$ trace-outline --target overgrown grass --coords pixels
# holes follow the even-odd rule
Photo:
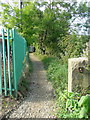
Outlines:
[[[63,64],[62,60],[58,59],[54,57],[43,56],[39,55],[39,57],[42,61],[44,64],[44,66],[47,72],[47,76],[48,80],[52,82],[54,88],[58,96],[59,92],[59,91],[63,91],[63,90],[67,89],[67,83],[68,77],[67,79],[68,73],[68,67],[67,63],[65,64]]]
[[[68,81],[68,65],[66,61],[65,63],[66,59],[65,60],[64,62],[63,59],[58,59],[54,57],[47,56],[43,56],[39,55],[39,58],[43,61],[45,68],[47,72],[47,77],[48,79],[52,84],[55,91],[56,100],[58,109],[57,113],[55,113],[58,118],[89,118],[90,116],[90,110],[89,112],[90,108],[89,106],[90,102],[90,95],[83,96],[84,98],[83,100],[81,97],[81,93],[77,93],[71,92],[68,93],[67,89]]]
[[[59,91],[63,91],[63,90],[67,89],[67,71],[68,73],[67,68],[67,64],[62,64],[60,60],[53,59],[50,63],[47,69],[47,73],[48,81],[49,79],[52,83],[55,90],[56,96],[59,97]]]
[[[48,79],[52,84],[55,91],[55,95],[56,97],[57,103],[59,110],[59,111],[62,110],[62,112],[66,109],[64,108],[65,106],[65,101],[66,103],[65,99],[63,102],[61,99],[61,98],[65,90],[67,90],[68,78],[68,64],[63,62],[63,61],[54,57],[45,56],[39,55],[39,58],[43,61],[45,68],[47,72],[47,77]],[[59,113],[61,113],[57,111],[57,117],[61,117],[59,115]]]

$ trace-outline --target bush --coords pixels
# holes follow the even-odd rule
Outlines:
[[[71,35],[67,35],[62,38],[62,40],[59,38],[60,39],[58,44],[60,48],[62,51],[63,52],[59,52],[62,59],[63,59],[63,55],[65,58],[64,59],[64,61],[66,57],[66,59],[73,57],[78,57],[82,56],[83,52],[83,51],[86,47],[86,42],[88,42],[88,40],[89,40],[87,36],[79,36],[74,33]]]
[[[63,61],[57,58],[53,57],[43,56],[39,55],[39,56],[43,62],[44,64],[44,66],[47,72],[47,79],[52,83],[54,90],[55,88],[55,92],[57,99],[59,97],[59,93],[66,89],[67,89],[67,84],[68,80],[67,76],[68,78],[68,67],[67,63],[63,64]]]
[[[62,91],[64,92],[61,92],[57,102],[59,107],[58,113],[57,114],[58,118],[90,118],[90,94],[88,94],[84,96],[83,96],[79,93],[69,92],[69,93],[66,91]]]
[[[59,107],[59,109],[57,113],[58,118],[79,118],[79,114],[80,108],[78,105],[78,101],[80,98],[80,94],[71,92],[69,94],[65,89],[62,93],[61,91],[59,98],[58,97],[57,103]]]
[[[67,68],[67,64],[63,64],[59,61],[61,60],[55,60],[51,62],[48,68],[47,73],[48,79],[52,82],[53,86],[54,87],[57,94],[58,94],[59,91],[62,91],[67,88],[67,75],[68,71]]]

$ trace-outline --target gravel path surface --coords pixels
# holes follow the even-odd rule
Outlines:
[[[20,118],[55,118],[55,114],[54,116],[56,110],[55,109],[55,100],[53,96],[53,89],[51,83],[47,81],[46,74],[46,70],[45,72],[44,67],[41,61],[36,57],[32,54],[30,56],[31,60],[33,63],[33,72],[30,78],[31,79],[30,90],[29,94],[27,98],[17,110],[13,112],[10,116],[10,118],[17,118],[15,117]]]

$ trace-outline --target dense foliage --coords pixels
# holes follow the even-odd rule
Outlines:
[[[86,46],[86,42],[88,42],[88,36],[84,35],[80,35],[72,28],[76,28],[73,26],[71,26],[77,17],[78,18],[83,19],[87,17],[88,7],[87,9],[86,3],[82,4],[82,3],[78,5],[77,2],[51,2],[49,3],[44,1],[40,2],[38,1],[36,2],[26,2],[25,1],[24,6],[21,10],[16,7],[17,5],[13,7],[8,4],[2,4],[2,8],[3,10],[1,13],[1,17],[2,17],[1,21],[4,27],[9,28],[15,27],[23,36],[27,41],[28,45],[33,45],[37,48],[36,49],[39,54],[43,54],[46,56],[42,57],[40,56],[45,65],[46,71],[47,69],[47,76],[50,81],[51,81],[55,90],[55,96],[56,94],[57,102],[59,107],[59,111],[57,115],[58,117],[67,118],[88,118],[90,109],[88,106],[90,98],[89,96],[85,96],[80,100],[81,95],[76,93],[67,93],[67,89],[68,77],[67,78],[68,70],[68,58],[81,56],[83,54],[83,50]],[[87,29],[87,24],[88,20],[83,24],[79,23],[75,25],[81,28],[83,25],[85,28],[86,31]]]
[[[90,116],[90,91],[88,90],[89,91],[85,90],[81,92],[83,93],[79,93],[69,92],[69,94],[67,90],[68,76],[68,71],[67,67],[68,67],[67,63],[66,63],[62,61],[64,60],[53,57],[49,56],[45,56],[39,55],[40,59],[43,61],[45,68],[47,71],[47,77],[48,79],[52,84],[55,91],[54,90],[54,95],[57,100],[57,104],[58,110],[56,114],[57,117],[60,118],[89,118]]]
[[[72,28],[71,24],[79,17],[79,18],[84,19],[87,15],[88,7],[87,9],[86,3],[78,5],[77,2],[49,2],[51,3],[44,1],[40,2],[39,1],[35,2],[24,2],[24,7],[21,9],[18,8],[16,3],[13,7],[8,4],[1,4],[3,10],[1,13],[1,21],[3,26],[7,28],[10,28],[15,27],[26,39],[28,43],[28,45],[35,43],[38,45],[39,51],[42,54],[49,54],[61,57],[63,54],[64,56],[68,54],[69,58],[71,56],[72,58],[71,52],[75,53],[74,57],[75,56],[78,54],[80,56],[83,47],[85,47],[81,44],[87,42],[87,41],[88,40],[84,39],[86,36],[82,39],[82,37],[75,35],[77,33],[72,34]],[[79,23],[81,24],[77,24],[80,28],[83,24]],[[70,49],[69,53],[67,53],[68,50],[66,49]],[[75,46],[75,49],[73,49],[73,46]],[[43,9],[43,10],[40,9],[44,8]]]

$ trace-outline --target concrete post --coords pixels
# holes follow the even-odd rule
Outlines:
[[[82,90],[83,89],[87,89],[90,85],[90,83],[88,77],[88,70],[86,68],[88,64],[88,58],[82,57],[78,58],[70,58],[68,61],[68,92],[79,92],[79,94]]]
[[[90,26],[90,0],[88,3],[88,18],[89,24],[88,25]],[[89,37],[89,41],[88,50],[88,62],[90,66],[90,39]],[[90,36],[90,27],[88,29],[88,36]]]

